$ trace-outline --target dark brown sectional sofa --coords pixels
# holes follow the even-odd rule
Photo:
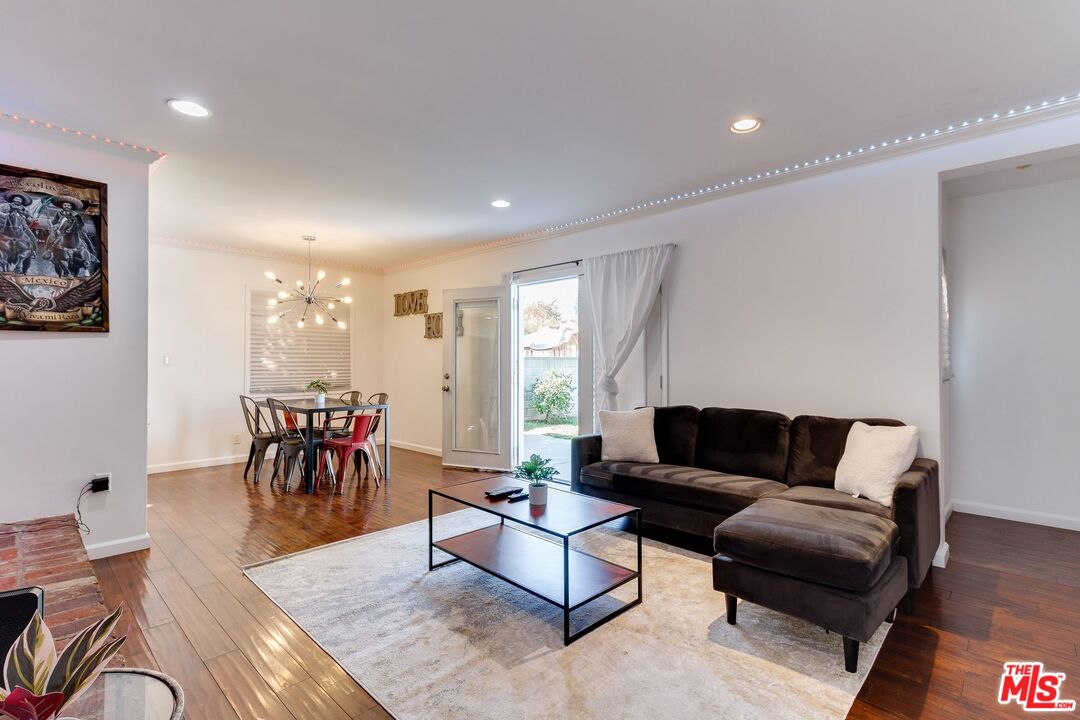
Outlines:
[[[601,436],[583,436],[572,440],[572,490],[640,507],[646,532],[653,526],[713,540],[714,587],[728,596],[728,622],[736,622],[736,597],[806,619],[843,635],[847,670],[855,672],[859,642],[865,642],[901,601],[925,580],[941,538],[937,462],[918,458],[900,480],[891,508],[833,489],[835,473],[854,419],[802,416],[791,419],[779,413],[755,410],[676,406],[656,408],[654,429],[660,463],[601,462]],[[861,419],[870,425],[901,425],[893,419]]]

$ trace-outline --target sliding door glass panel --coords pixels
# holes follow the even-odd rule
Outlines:
[[[453,394],[454,408],[454,450],[497,454],[500,449],[500,349],[501,343],[498,299],[491,299],[455,302],[454,379],[456,386]]]

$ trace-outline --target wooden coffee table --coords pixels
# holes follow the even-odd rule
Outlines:
[[[556,606],[563,610],[564,644],[568,644],[642,602],[640,508],[593,498],[549,485],[547,505],[534,507],[526,501],[489,500],[484,491],[519,484],[527,490],[527,483],[510,477],[497,477],[429,490],[429,569],[433,570],[460,560],[491,574]],[[633,570],[571,548],[570,537],[616,520],[633,516],[637,539],[637,569]],[[499,519],[499,523],[436,541],[433,534],[433,501],[436,496],[484,511]],[[637,580],[637,597],[573,633],[569,630],[571,612],[633,580]],[[433,555],[436,548],[454,557],[436,564]]]

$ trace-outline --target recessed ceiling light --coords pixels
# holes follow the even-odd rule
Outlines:
[[[180,99],[171,99],[167,101],[169,107],[178,112],[189,116],[198,117],[206,117],[210,115],[210,111],[200,104],[193,101]]]
[[[498,199],[491,202],[491,205],[496,208],[506,208],[511,206],[510,202],[504,199]]]
[[[753,132],[757,130],[763,125],[763,121],[759,118],[753,117],[744,117],[736,120],[730,127],[731,132],[738,134],[745,134]]]

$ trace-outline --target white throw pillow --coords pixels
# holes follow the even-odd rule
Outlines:
[[[655,463],[659,462],[654,432],[654,408],[649,407],[628,411],[610,411],[602,410],[598,412],[602,435],[601,456],[602,461],[614,461]]]
[[[863,497],[888,507],[892,507],[893,495],[901,475],[909,469],[917,454],[918,430],[915,426],[872,426],[857,421],[850,429],[843,455],[836,469],[835,488],[840,491]]]

